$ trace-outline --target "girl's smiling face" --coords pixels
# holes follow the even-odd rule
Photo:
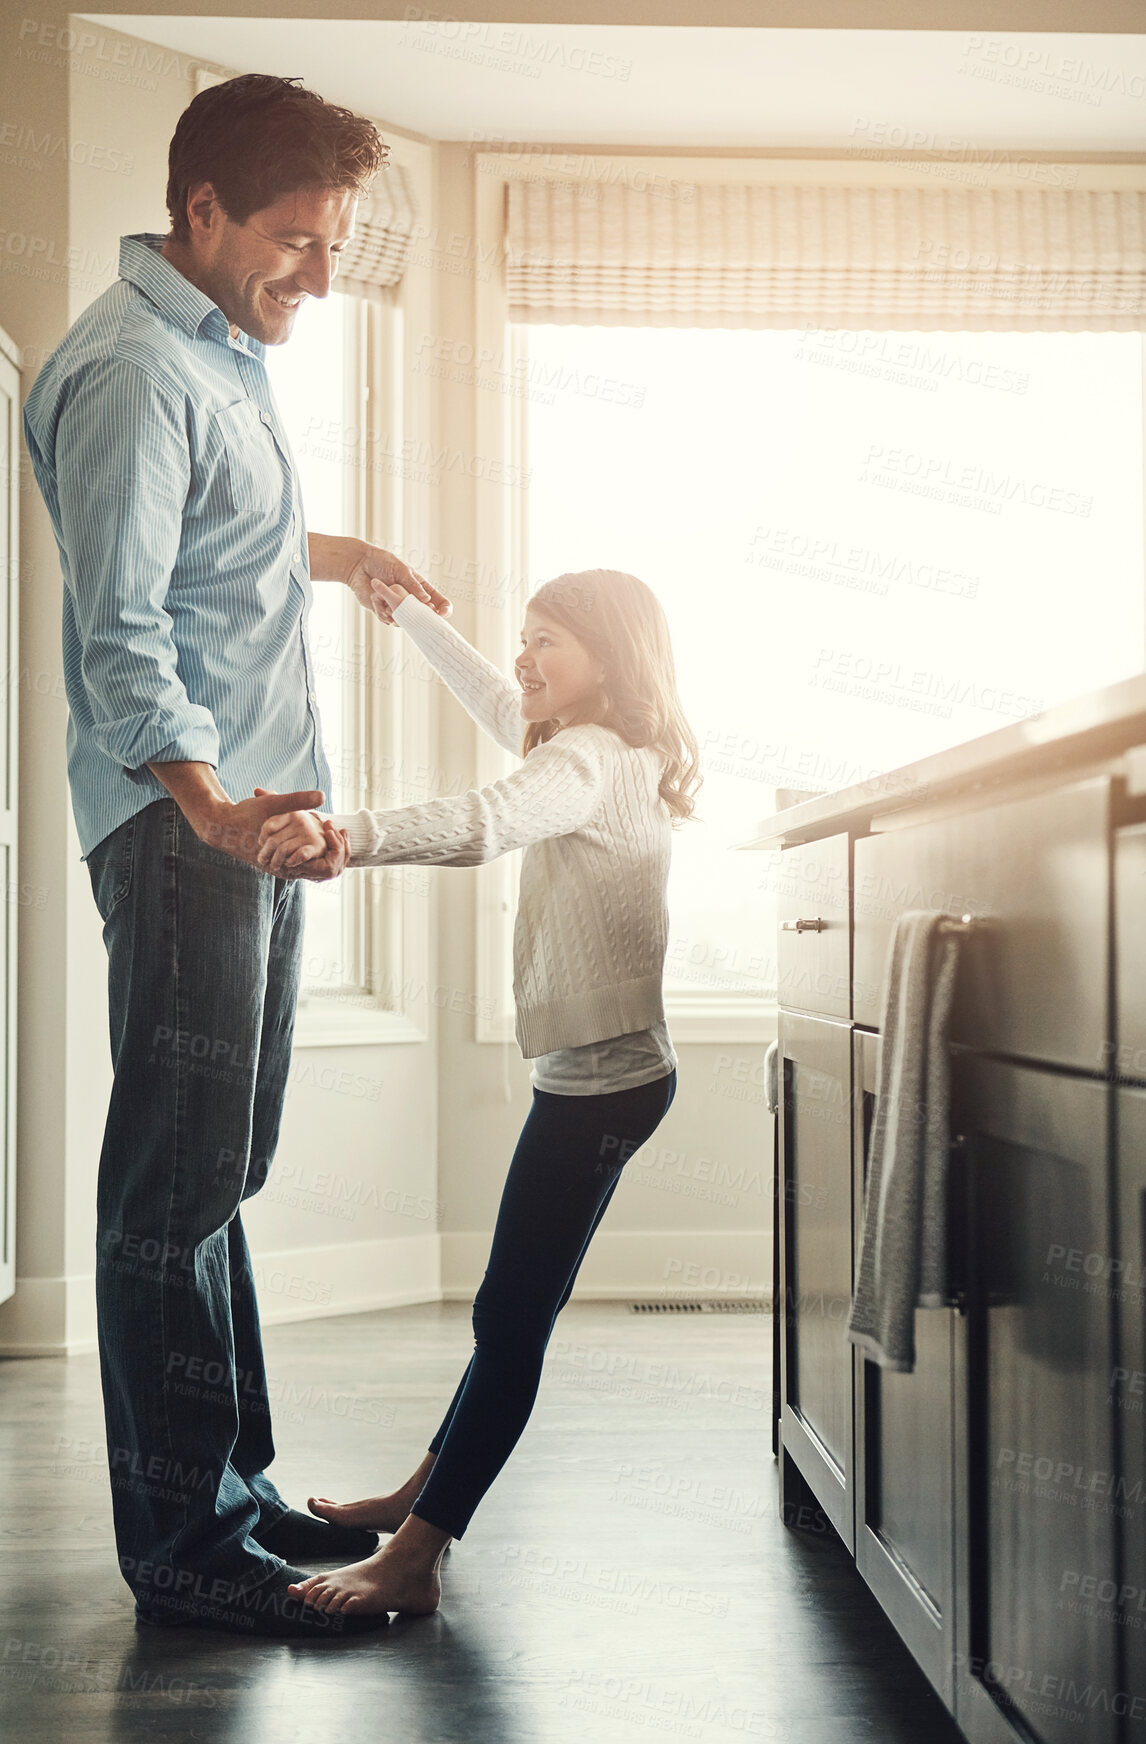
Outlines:
[[[557,719],[561,726],[595,717],[606,669],[573,634],[554,620],[530,607],[526,609],[521,651],[515,662],[515,673],[522,688],[521,715],[528,722]]]

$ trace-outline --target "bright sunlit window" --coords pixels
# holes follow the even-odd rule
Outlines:
[[[300,475],[307,529],[332,534],[350,533],[350,501],[342,447],[317,442],[314,433],[347,429],[346,362],[351,310],[344,296],[332,295],[322,300],[308,299],[297,318],[294,331],[286,345],[267,348],[267,369]],[[320,581],[313,583],[314,600],[309,628],[324,746],[335,783],[327,804],[338,811],[362,804],[358,795],[347,794],[345,776],[353,767],[353,707],[348,612],[355,603],[341,585]],[[347,935],[353,917],[347,912],[355,895],[346,879],[327,885],[307,884],[302,999],[343,987],[348,982],[351,956]]]
[[[634,572],[658,592],[670,621],[683,700],[702,747],[705,782],[698,800],[699,821],[678,831],[670,889],[671,934],[666,984],[669,991],[775,995],[772,898],[777,856],[730,852],[771,814],[777,787],[829,792],[990,731],[1143,668],[1142,440],[1141,335],[1132,334],[772,332],[523,325],[513,331],[528,361],[514,386],[525,402],[529,573],[534,584],[558,572],[602,565]]]

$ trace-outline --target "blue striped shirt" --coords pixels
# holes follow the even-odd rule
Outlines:
[[[211,763],[232,800],[249,797],[256,785],[282,791],[315,788],[330,796],[330,772],[323,752],[307,620],[312,599],[304,515],[297,475],[266,372],[264,344],[245,334],[233,340],[223,311],[157,252],[165,238],[147,233],[120,238],[119,278],[77,320],[37,375],[25,404],[23,428],[59,548],[64,581],[63,654],[69,713],[67,752],[73,806],[83,854],[166,790],[146,766],[150,760]]]

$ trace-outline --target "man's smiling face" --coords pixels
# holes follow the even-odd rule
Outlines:
[[[192,236],[188,245],[166,243],[163,253],[221,308],[233,330],[240,330],[267,345],[282,344],[289,338],[299,309],[307,296],[326,297],[337,269],[338,258],[352,234],[357,197],[353,189],[299,189],[280,196],[274,203],[255,212],[241,225],[228,218],[209,183],[201,185],[188,202]]]

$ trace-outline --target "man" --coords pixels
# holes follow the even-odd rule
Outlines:
[[[106,1424],[119,1560],[140,1620],[318,1640],[349,1631],[286,1596],[300,1563],[368,1553],[377,1536],[334,1527],[290,1509],[266,1474],[274,1453],[254,1286],[238,1208],[262,1183],[276,1146],[291,1049],[303,926],[302,887],[257,870],[258,827],[271,812],[320,805],[329,788],[306,632],[311,578],[344,583],[370,608],[373,576],[396,582],[447,613],[449,604],[389,554],[358,540],[308,533],[296,476],[266,374],[265,346],[286,342],[306,296],[327,296],[360,194],[387,157],[373,124],[283,79],[250,74],[199,94],[180,119],[169,150],[171,234],[123,237],[119,279],[86,310],[39,372],[24,409],[28,446],[59,545],[63,577],[69,773],[76,821],[107,943],[114,1082],[102,1149],[97,1200],[97,1309]],[[330,878],[344,865],[343,840],[328,826],[328,852],[307,871]]]

